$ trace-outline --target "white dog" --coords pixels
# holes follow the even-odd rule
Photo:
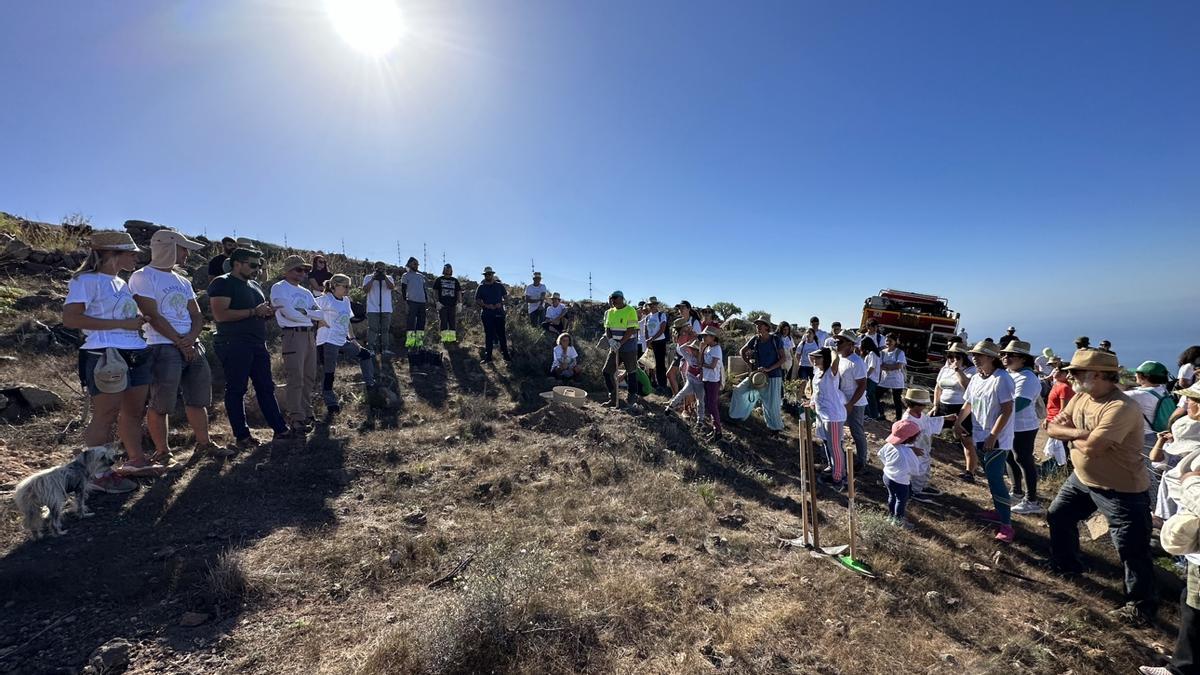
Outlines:
[[[65,534],[62,524],[62,514],[68,494],[74,493],[75,511],[81,518],[93,515],[86,507],[86,497],[92,476],[109,468],[125,454],[118,442],[86,449],[70,462],[63,465],[40,471],[22,480],[16,487],[13,498],[16,507],[22,516],[24,525],[36,539],[40,539],[47,522],[55,536]]]

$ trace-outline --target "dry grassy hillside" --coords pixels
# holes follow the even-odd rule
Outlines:
[[[272,444],[223,462],[183,455],[186,468],[128,495],[94,495],[92,520],[68,519],[65,537],[29,542],[6,509],[0,529],[0,672],[77,672],[101,644],[114,664],[126,653],[128,672],[215,673],[566,673],[589,672],[690,673],[714,670],[737,673],[1120,673],[1157,660],[1174,638],[1176,578],[1164,568],[1162,625],[1144,630],[1125,629],[1104,615],[1120,602],[1119,567],[1107,539],[1086,543],[1093,570],[1073,583],[1044,574],[1033,563],[1047,551],[1047,531],[1041,518],[1018,518],[1016,544],[1002,547],[972,514],[987,501],[985,488],[955,482],[962,458],[956,448],[937,442],[934,481],[948,493],[939,507],[912,504],[913,532],[890,528],[882,516],[879,470],[860,476],[861,551],[880,576],[871,581],[778,542],[798,535],[799,492],[795,419],[783,439],[769,438],[757,416],[722,445],[705,445],[688,425],[656,409],[636,416],[590,405],[578,410],[547,407],[537,393],[548,388],[549,340],[510,319],[515,362],[480,364],[478,322],[469,320],[465,340],[436,365],[413,371],[399,358],[387,374],[400,396],[399,409],[370,410],[358,399],[304,443]],[[78,411],[74,352],[66,345],[33,348],[11,339],[0,352],[0,379],[36,382],[67,398],[68,409],[3,427],[0,483],[6,491],[28,472],[67,460],[79,446],[78,430],[64,430]],[[0,335],[10,334],[32,317],[53,324],[57,307],[16,312],[13,301],[38,289],[65,292],[61,278],[10,276],[1,280]],[[845,543],[846,498],[827,491],[821,495],[822,535],[830,543]],[[337,374],[343,394],[354,392],[355,369],[348,364]],[[187,449],[190,434],[180,419],[172,443]],[[597,352],[585,382],[597,393]],[[213,428],[229,437],[219,405]],[[875,444],[886,430],[869,422]]]

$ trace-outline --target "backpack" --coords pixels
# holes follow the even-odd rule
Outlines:
[[[1153,419],[1147,418],[1144,414],[1143,416],[1155,432],[1165,431],[1170,429],[1171,418],[1175,411],[1177,406],[1177,402],[1174,396],[1169,393],[1164,393],[1161,397],[1154,392],[1150,392],[1157,400]]]
[[[786,356],[783,348],[782,339],[776,334],[771,334],[770,337],[774,346],[779,354],[785,356],[785,360],[786,362]],[[752,350],[756,350],[759,339],[757,335],[752,338],[748,347]],[[781,370],[791,366],[785,362],[785,363],[780,365]]]

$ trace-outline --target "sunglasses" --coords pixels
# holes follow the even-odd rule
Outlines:
[[[248,262],[244,261],[241,263],[247,265],[253,269],[260,269],[263,263],[259,262]]]

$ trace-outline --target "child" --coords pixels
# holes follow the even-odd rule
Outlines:
[[[834,489],[840,491],[845,487],[845,455],[842,448],[842,429],[847,418],[846,399],[839,386],[839,378],[832,364],[832,350],[824,346],[810,354],[810,361],[814,370],[811,382],[812,392],[810,399],[804,403],[804,407],[813,409],[817,416],[817,435],[823,443],[831,475],[830,482]]]
[[[701,356],[702,372],[702,381],[704,389],[704,395],[703,414],[707,414],[712,420],[712,431],[706,436],[706,440],[715,441],[720,441],[722,437],[719,406],[719,396],[723,378],[723,355],[719,340],[720,333],[718,328],[710,326],[703,330],[701,334],[703,348]]]
[[[700,353],[702,346],[699,340],[694,339],[676,348],[680,357],[680,364],[686,377],[685,384],[668,403],[668,410],[677,410],[682,406],[684,417],[691,415],[694,408],[696,424],[702,423],[705,416],[705,397],[700,364]]]
[[[912,448],[911,444],[921,432],[920,428],[913,420],[903,419],[893,424],[886,443],[878,451],[882,465],[888,494],[888,505],[889,515],[893,523],[907,528],[909,526],[905,518],[905,510],[910,494],[910,484],[913,478],[920,470],[918,455],[924,454],[922,450]]]
[[[903,401],[907,408],[902,418],[913,422],[919,428],[919,434],[912,444],[918,457],[919,470],[913,477],[911,483],[911,496],[914,500],[927,503],[934,503],[933,498],[942,494],[940,490],[929,486],[932,466],[932,436],[941,432],[945,423],[954,421],[956,415],[934,416],[924,415],[925,411],[933,402],[929,391],[918,388],[910,388],[905,391]]]
[[[374,369],[373,354],[359,345],[350,331],[352,311],[347,295],[350,289],[350,278],[343,274],[336,274],[324,283],[326,292],[315,300],[320,312],[321,322],[316,338],[318,360],[323,366],[322,396],[330,413],[340,412],[340,406],[333,389],[337,361],[340,355],[357,357],[362,373],[364,385],[368,390],[374,387]]]

